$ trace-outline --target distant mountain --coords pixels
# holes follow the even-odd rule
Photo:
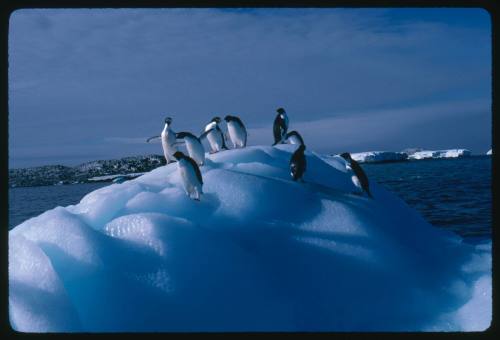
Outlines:
[[[16,169],[9,169],[9,187],[41,186],[46,185],[67,184],[82,183],[96,181],[95,177],[106,176],[102,180],[112,180],[114,175],[147,172],[166,163],[163,156],[159,155],[147,155],[145,156],[135,156],[112,160],[100,160],[88,162],[72,167],[57,165],[52,165],[36,167]]]

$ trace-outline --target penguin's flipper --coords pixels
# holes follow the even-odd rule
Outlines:
[[[209,134],[208,133],[212,131],[212,129],[208,129],[210,130],[205,131],[199,136],[199,140],[202,140],[203,138],[207,138],[205,137]]]
[[[148,143],[152,140],[157,139],[155,138],[159,138],[162,136],[157,135],[159,136],[153,136],[148,138],[146,141]]]

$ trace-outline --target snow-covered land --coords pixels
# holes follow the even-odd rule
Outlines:
[[[487,151],[486,155],[492,155],[492,149],[488,150],[490,151]]]
[[[51,165],[38,167],[15,169],[9,169],[9,187],[37,186],[46,185],[81,183],[96,181],[111,180],[117,177],[135,177],[135,174],[148,171],[165,164],[165,158],[161,155],[147,155],[143,156],[135,156],[109,160],[100,160],[88,162],[72,167],[57,165]]]
[[[361,163],[376,163],[391,162],[404,161],[408,159],[408,155],[403,152],[381,151],[367,151],[369,152],[353,153],[352,152],[351,157],[355,160]]]
[[[262,146],[226,151],[211,155],[202,169],[205,192],[199,203],[189,199],[183,191],[176,163],[162,166],[138,178],[119,184],[113,184],[90,193],[75,206],[59,207],[26,221],[9,232],[9,317],[14,329],[25,332],[100,331],[441,331],[483,330],[490,326],[491,314],[491,244],[473,246],[465,244],[453,233],[433,227],[400,199],[372,181],[373,199],[350,193],[356,189],[341,157],[328,157],[326,162],[308,150],[305,183],[291,181],[288,166],[295,145],[281,145],[277,147]]]
[[[409,159],[414,159],[416,160],[434,158],[455,158],[471,156],[471,152],[466,149],[451,149],[447,150],[427,150],[416,152],[408,156]]]

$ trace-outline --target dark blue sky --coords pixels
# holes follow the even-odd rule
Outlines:
[[[164,116],[174,117],[174,130],[198,133],[214,115],[238,114],[249,128],[249,145],[273,143],[271,127],[277,107],[284,106],[290,116],[290,128],[301,132],[310,151],[333,153],[346,151],[393,150],[398,151],[407,147],[442,148],[467,148],[476,153],[485,153],[491,146],[491,26],[489,14],[481,9],[256,9],[250,10],[218,9],[21,10],[13,13],[10,20],[9,45],[9,168],[49,164],[76,164],[93,159],[107,159],[140,154],[161,153],[161,144],[144,144],[144,139],[161,131]]]

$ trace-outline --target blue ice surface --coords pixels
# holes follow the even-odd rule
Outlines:
[[[327,162],[313,152],[306,151],[307,169],[303,182],[292,182],[289,172],[289,161],[295,145],[281,145],[277,147],[255,146],[208,155],[206,164],[201,168],[204,184],[201,202],[191,200],[184,191],[176,163],[163,166],[133,180],[104,187],[87,194],[78,204],[52,209],[17,226],[9,232],[9,315],[12,328],[23,332],[258,331],[463,331],[483,330],[489,327],[491,319],[491,244],[469,245],[451,232],[433,227],[400,199],[376,183],[371,183],[372,199],[358,194],[342,157],[329,157]]]

